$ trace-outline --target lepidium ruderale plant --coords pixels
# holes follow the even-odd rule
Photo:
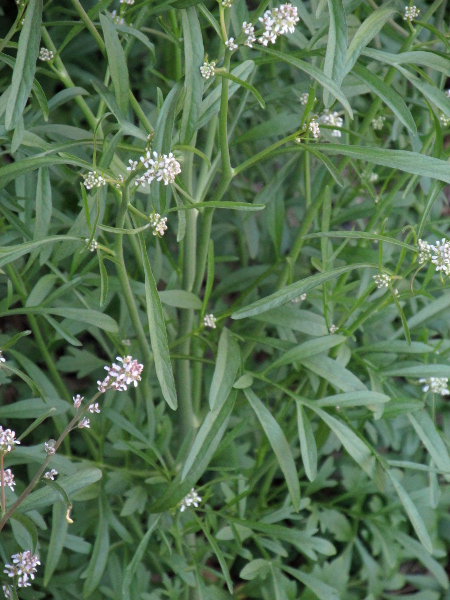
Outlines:
[[[448,229],[450,69],[447,1],[413,4],[349,1],[142,0],[64,1],[21,0],[0,5],[0,397],[1,583],[5,598],[241,600],[384,600],[399,596],[432,600],[447,599],[450,495],[449,318],[450,235]]]

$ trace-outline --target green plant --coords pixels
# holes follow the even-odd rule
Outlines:
[[[13,18],[7,6],[1,23],[0,170],[0,384],[1,558],[5,565],[5,597],[44,598],[178,599],[375,600],[401,596],[424,600],[449,599],[446,553],[449,543],[450,414],[448,410],[450,246],[446,203],[450,173],[448,138],[450,119],[448,6],[446,0],[410,5],[334,0],[275,5],[268,2],[174,0],[103,2],[21,0]]]

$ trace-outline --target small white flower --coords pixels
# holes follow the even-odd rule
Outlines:
[[[48,471],[44,474],[44,478],[53,481],[58,474],[58,471],[55,469],[50,469],[52,470]]]
[[[136,0],[119,0],[120,2],[120,4],[126,4],[132,6],[130,5],[134,5],[135,1]]]
[[[105,180],[104,180],[102,176],[98,175],[95,171],[91,171],[86,175],[81,175],[84,179],[83,183],[86,189],[91,189],[94,187],[101,187],[107,184]]]
[[[446,395],[450,395],[450,392],[447,387],[448,383],[448,378],[444,377],[431,377],[427,378],[419,379],[419,383],[425,384],[422,389],[424,393],[430,390],[434,393],[439,394],[443,396]]]
[[[211,61],[210,63],[206,57],[205,60],[203,64],[200,68],[201,74],[203,78],[207,80],[215,75],[215,68],[217,61]]]
[[[390,275],[384,274],[378,274],[373,276],[374,282],[377,288],[379,289],[384,287],[388,287],[392,279]]]
[[[28,550],[11,556],[14,565],[6,564],[4,572],[10,577],[18,577],[17,584],[18,588],[25,587],[30,587],[29,579],[34,580],[35,574],[37,571],[37,566],[41,564],[38,555],[34,555]]]
[[[256,42],[255,29],[253,25],[251,23],[243,22],[242,27],[242,31],[247,37],[246,41],[243,44],[251,48],[253,47],[253,43]]]
[[[40,49],[39,56],[39,60],[46,62],[53,60],[54,56],[54,55],[53,51],[46,49],[48,48],[41,47]]]
[[[191,490],[180,503],[179,506],[180,512],[184,512],[187,508],[191,506],[198,507],[202,499],[195,490],[193,487]]]
[[[231,8],[233,4],[233,0],[222,0],[222,7],[225,8]]]
[[[55,447],[56,442],[54,439],[50,439],[47,443],[46,441],[44,445],[45,447],[45,451],[48,456],[52,456],[55,455],[56,451]]]
[[[98,403],[94,403],[89,406],[88,411],[93,414],[94,413],[99,413],[101,412],[99,408],[99,404]]]
[[[78,428],[90,428],[90,421],[88,418],[84,417],[83,417],[78,424]]]
[[[319,125],[316,119],[312,119],[309,124],[308,128],[311,133],[312,133],[314,138],[318,138],[320,135],[320,130]]]
[[[97,251],[98,245],[97,241],[93,239],[89,244],[88,246],[88,250],[91,252]],[[85,241],[87,243],[89,242],[89,238],[86,238]]]
[[[283,35],[294,32],[295,26],[299,20],[297,8],[289,3],[281,5],[277,8],[265,11],[264,15],[258,19],[262,22],[264,29],[263,36],[257,39],[262,45],[267,46],[269,42],[274,43],[279,35]]]
[[[118,14],[116,10],[113,10],[111,14],[113,21],[116,25],[124,25],[125,23],[125,19]]]
[[[431,245],[432,256],[431,257],[431,262],[436,265],[436,271],[443,271],[446,275],[450,275],[450,242],[444,238],[440,241],[442,242],[436,241],[435,245]]]
[[[307,296],[305,292],[298,297],[295,298],[290,301],[293,303],[298,303],[305,300]]]
[[[79,408],[81,404],[84,399],[80,394],[77,394],[77,395],[73,397],[74,408],[77,409]]]
[[[334,324],[332,324],[329,328],[329,333],[332,334],[336,333],[338,331],[338,327]]]
[[[372,128],[375,130],[380,130],[383,128],[384,122],[386,119],[386,117],[380,115],[376,118],[372,119]]]
[[[126,391],[129,384],[133,383],[136,388],[140,380],[141,382],[141,374],[144,366],[130,356],[115,358],[122,364],[118,365],[114,362],[111,367],[106,366],[104,367],[108,374],[106,378],[102,381],[97,382],[99,391],[104,392],[109,389],[112,389],[118,391]]]
[[[420,11],[415,5],[411,6],[412,7],[405,6],[405,13],[403,17],[404,20],[408,20],[411,22],[419,15]]]
[[[165,185],[175,182],[176,175],[181,174],[181,168],[179,163],[171,152],[169,155],[160,155],[156,152],[153,152],[153,159],[150,151],[147,151],[146,156],[142,156],[140,160],[148,170],[141,178],[136,179],[135,184],[145,186],[145,182],[149,184],[155,179],[158,181],[163,181]]]
[[[4,584],[3,583],[2,589],[3,587],[3,592],[6,599],[7,600],[12,600],[12,596],[9,588]]]
[[[370,173],[368,178],[369,182],[373,183],[377,181],[379,176],[378,175],[377,173],[373,172],[371,173]]]
[[[338,114],[337,112],[330,112],[329,109],[324,109],[323,113],[319,116],[319,122],[324,123],[322,124],[338,127],[342,127],[344,123],[342,118]],[[338,129],[333,129],[331,133],[332,137],[341,137],[341,131]]]
[[[450,125],[450,117],[446,116],[445,114],[441,114],[440,116],[440,120],[444,126],[446,126]]]
[[[13,449],[15,445],[20,445],[20,441],[15,439],[15,432],[10,429],[4,429],[0,425],[0,452],[4,453],[8,453]]]
[[[4,485],[8,487],[13,491],[14,491],[14,487],[16,484],[14,480],[14,476],[11,470],[12,469],[7,469],[3,471]]]
[[[166,222],[167,224],[167,217],[161,217],[158,213],[154,213],[150,215],[150,222],[153,229],[153,235],[156,236],[158,235],[162,237],[168,228]]]
[[[306,105],[309,99],[309,94],[310,93],[306,92],[302,94],[300,98],[301,105],[304,106]],[[315,96],[314,101],[318,100],[317,99]]]
[[[234,38],[232,37],[225,41],[225,46],[231,51],[237,50],[238,46],[234,41]]]
[[[0,363],[2,363],[6,362],[6,360],[3,356],[3,353],[0,349]]]
[[[418,260],[419,264],[422,264],[426,262],[431,259],[432,253],[432,249],[431,245],[427,242],[420,239],[418,240],[419,255]]]
[[[130,171],[134,171],[136,170],[139,163],[137,162],[139,161],[134,161],[130,159],[129,160],[129,167],[127,167],[127,170]]]
[[[216,327],[216,319],[213,314],[208,314],[204,316],[203,322],[205,327],[209,327],[215,329]]]

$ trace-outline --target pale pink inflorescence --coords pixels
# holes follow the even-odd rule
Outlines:
[[[263,24],[264,30],[262,36],[258,38],[258,42],[265,46],[266,46],[270,43],[274,44],[278,36],[294,32],[295,26],[299,20],[297,8],[289,3],[287,3],[271,10],[266,10],[263,16],[258,20]]]
[[[4,572],[10,577],[17,578],[17,585],[19,588],[24,587],[30,587],[31,585],[29,579],[33,580],[37,571],[37,566],[41,564],[38,555],[33,555],[29,549],[25,551],[12,555],[12,565],[6,563]]]
[[[12,469],[7,469],[3,471],[3,477],[4,485],[8,487],[13,491],[14,491],[14,487],[16,484],[14,480],[14,475],[11,470]]]
[[[179,506],[180,512],[184,512],[187,508],[191,506],[198,507],[202,499],[195,490],[193,487],[191,490],[180,503]]]
[[[55,469],[50,469],[52,470],[48,471],[44,474],[44,478],[53,481],[58,474],[58,471]]]
[[[20,441],[15,439],[15,432],[10,429],[4,429],[0,425],[0,452],[4,453],[8,453],[13,449],[15,445],[20,445]]]
[[[78,426],[78,428],[90,428],[90,421],[88,418],[84,417],[79,421]]]
[[[124,357],[116,357],[116,360],[123,364],[118,365],[114,362],[111,367],[104,367],[108,374],[103,381],[98,381],[98,388],[100,392],[105,392],[110,389],[118,391],[127,391],[127,386],[133,383],[136,388],[140,380],[141,382],[141,375],[144,365],[138,363],[138,361],[130,356]]]
[[[77,409],[81,406],[81,404],[84,399],[80,394],[77,394],[77,395],[73,397],[74,408]]]
[[[161,217],[158,213],[154,213],[150,215],[150,222],[153,229],[153,235],[162,237],[167,229],[167,217]]]
[[[136,179],[135,184],[145,187],[145,183],[149,184],[155,179],[158,181],[163,181],[165,185],[175,182],[175,176],[182,172],[180,165],[172,153],[161,155],[154,151],[152,156],[151,151],[147,151],[146,155],[141,157],[140,159],[143,164],[148,170],[140,177]]]

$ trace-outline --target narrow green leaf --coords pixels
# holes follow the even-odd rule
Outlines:
[[[261,46],[257,49],[267,54],[294,66],[303,71],[312,77],[335,97],[342,105],[348,113],[351,118],[353,118],[353,111],[347,99],[335,83],[318,68],[311,64],[301,60],[289,54],[284,53]]]
[[[154,531],[162,515],[152,515],[150,519],[150,524],[145,534],[140,541],[132,558],[129,564],[127,565],[123,579],[122,586],[122,600],[129,600],[134,597],[131,593],[132,583],[133,578],[143,558],[152,534]]]
[[[120,24],[122,25],[114,24],[115,29],[120,32],[128,34],[134,37],[142,43],[150,51],[152,59],[152,63],[154,63],[156,59],[155,56],[155,49],[154,45],[148,38],[145,34],[136,29],[131,26]]]
[[[59,502],[53,505],[52,522],[52,529],[49,542],[47,556],[45,561],[44,582],[44,587],[47,587],[56,568],[60,559],[64,545],[68,527],[68,523],[66,519],[66,509],[64,505]]]
[[[387,473],[401,502],[403,505],[410,521],[419,539],[427,551],[431,554],[433,551],[432,543],[424,522],[417,508],[404,488],[390,470]]]
[[[0,316],[10,316],[14,314],[34,314],[55,315],[85,323],[112,333],[118,333],[118,326],[115,320],[111,317],[98,311],[87,309],[69,308],[71,307],[63,308],[29,307],[28,308],[23,308],[15,309],[4,313],[0,313]]]
[[[217,359],[209,394],[209,405],[211,410],[221,407],[228,397],[233,387],[240,364],[240,351],[236,339],[225,326],[219,339]]]
[[[218,560],[230,594],[233,594],[233,584],[230,575],[228,567],[224,557],[215,539],[209,532],[207,528],[195,514],[197,524],[199,525],[208,541],[212,549]]]
[[[328,232],[319,232],[306,235],[303,239],[311,239],[320,237],[360,239],[375,240],[384,242],[399,246],[411,251],[418,252],[417,247],[408,244],[402,241],[383,235],[361,231],[330,231]]]
[[[345,392],[359,391],[368,391],[365,386],[353,373],[344,367],[338,362],[326,356],[311,356],[310,358],[301,360],[304,367],[308,369],[323,378],[331,384]]]
[[[397,66],[397,68],[410,82],[416,88],[432,103],[437,107],[448,117],[450,117],[450,104],[448,96],[443,91],[410,73],[407,69]]]
[[[162,303],[172,307],[189,309],[200,310],[202,306],[201,300],[194,294],[192,292],[188,292],[184,290],[165,290],[158,293]]]
[[[363,53],[363,55],[375,60],[395,66],[402,64],[422,65],[438,71],[450,78],[450,63],[448,58],[430,51],[414,51],[395,54],[388,53],[374,48],[366,48]]]
[[[361,391],[363,390],[355,392],[348,392],[322,398],[316,401],[315,404],[320,407],[325,407],[329,406],[342,408],[346,407],[365,406],[376,405],[382,403],[386,403],[390,401],[389,396],[381,393],[369,391]]]
[[[200,202],[193,204],[180,206],[171,208],[168,212],[180,211],[187,210],[203,208],[214,208],[243,211],[252,212],[259,211],[265,209],[267,205],[261,204],[252,204],[244,202],[222,201],[207,201],[205,202]]]
[[[324,70],[325,75],[335,82],[339,89],[345,74],[345,65],[347,49],[347,28],[346,17],[342,0],[328,0],[330,24],[328,32],[328,39],[325,57]],[[325,90],[323,95],[325,107],[329,108],[333,101],[328,90]]]
[[[310,481],[314,481],[317,475],[317,449],[314,436],[309,419],[300,403],[297,403],[297,419],[300,443],[301,453],[306,475]]]
[[[255,87],[249,83],[237,77],[231,73],[218,69],[216,71],[216,75],[226,78],[238,84],[238,85],[247,89],[252,93],[262,108],[265,109],[265,103],[262,97]]]
[[[182,20],[185,60],[185,74],[183,112],[181,121],[180,140],[182,144],[188,144],[190,143],[197,128],[198,114],[202,99],[204,82],[200,69],[203,63],[204,57],[204,52],[202,34],[195,6],[182,11],[181,15]]]
[[[371,265],[362,263],[360,264],[349,265],[314,275],[290,285],[274,293],[267,297],[257,301],[246,307],[240,309],[231,315],[233,319],[240,319],[253,316],[258,315],[276,307],[280,306],[323,283],[350,271],[361,268],[377,268],[376,265]]]
[[[148,323],[152,348],[154,355],[155,367],[158,379],[164,399],[173,410],[176,410],[178,402],[169,351],[165,323],[160,299],[157,289],[155,280],[152,273],[145,243],[142,233],[140,233],[139,239],[143,261],[145,276],[145,283]]]
[[[391,86],[389,86],[379,77],[361,65],[356,63],[353,68],[353,74],[370,88],[393,112],[397,117],[410,131],[414,136],[417,132],[417,128],[414,119],[404,101]]]
[[[100,251],[98,251],[97,254],[99,263],[100,279],[101,284],[100,289],[100,306],[102,307],[106,302],[108,291],[108,276],[106,268]]]
[[[438,468],[443,472],[447,473],[447,481],[450,476],[450,458],[445,444],[436,428],[436,426],[426,410],[407,415],[417,434],[428,451]]]
[[[253,391],[247,388],[244,392],[249,402],[256,414],[264,430],[272,448],[276,456],[280,467],[285,477],[287,486],[289,491],[294,509],[298,512],[300,503],[300,489],[297,471],[290,447],[280,426],[269,411],[254,393]]]
[[[99,17],[103,32],[105,42],[106,50],[111,77],[114,87],[115,96],[118,104],[123,114],[126,115],[128,105],[130,89],[129,84],[129,77],[125,54],[113,23],[106,15],[100,14]]]
[[[449,585],[449,581],[448,576],[444,568],[425,550],[423,546],[414,539],[400,531],[396,531],[396,539],[404,548],[407,554],[415,556],[434,576],[439,583],[444,589],[448,589]]]
[[[52,192],[48,168],[43,168],[38,170],[38,176],[36,194],[36,213],[34,233],[34,239],[39,239],[46,236],[49,228],[52,214]]]
[[[321,600],[341,600],[341,596],[338,590],[325,583],[320,579],[310,574],[288,566],[282,566],[283,570],[302,583],[315,594],[314,595]]]
[[[33,83],[39,51],[39,46],[41,34],[40,30],[41,26],[43,5],[42,0],[30,0],[27,7],[23,26],[19,37],[17,55],[12,77],[11,88],[5,115],[5,126],[8,131],[15,128],[22,114],[31,91]]]
[[[36,552],[38,537],[36,526],[29,516],[18,514],[16,511],[11,518],[11,523],[14,535],[17,540],[17,532],[15,526],[14,528],[15,523],[17,524],[25,530],[24,535],[27,539],[28,544],[27,542],[26,546],[22,546],[24,550],[31,549],[32,553]]]
[[[314,145],[305,143],[306,144],[302,144],[302,149],[312,154],[322,162],[328,170],[331,175],[335,181],[340,187],[344,187],[344,181],[341,175],[338,170],[327,156],[322,153],[318,151]]]
[[[448,162],[415,152],[378,148],[332,144],[317,144],[317,148],[333,156],[346,156],[403,171],[413,174],[440,180],[450,183],[450,165]]]
[[[345,342],[347,338],[345,336],[336,334],[317,338],[312,340],[309,340],[286,352],[278,359],[271,364],[269,368],[272,369],[301,360],[326,351],[329,349]]]
[[[87,577],[83,587],[83,597],[86,598],[92,594],[98,586],[101,580],[103,574],[106,567],[110,545],[109,540],[109,533],[107,520],[104,514],[104,511],[100,501],[99,503],[100,507],[98,517],[98,525],[95,542],[90,562],[88,567],[84,574]]]

